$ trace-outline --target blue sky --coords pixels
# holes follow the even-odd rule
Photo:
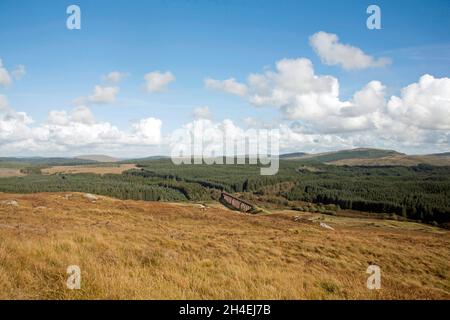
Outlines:
[[[228,117],[238,126],[244,126],[244,118],[254,118],[268,123],[274,121],[289,126],[293,123],[307,124],[308,119],[294,118],[286,119],[279,106],[255,107],[247,98],[205,88],[204,78],[223,79],[233,78],[243,84],[249,75],[275,69],[275,63],[282,59],[306,58],[311,61],[316,75],[330,75],[339,81],[339,100],[350,101],[354,93],[373,80],[380,81],[386,88],[386,101],[393,95],[400,95],[400,89],[418,81],[422,75],[429,74],[438,79],[448,78],[450,71],[450,1],[264,1],[23,1],[0,0],[0,58],[10,74],[18,65],[26,65],[26,75],[7,86],[0,86],[0,95],[6,96],[11,109],[25,113],[34,120],[32,127],[44,123],[52,110],[73,110],[75,98],[90,96],[95,85],[104,85],[102,77],[115,70],[128,75],[117,85],[120,89],[112,104],[92,104],[88,106],[97,121],[107,122],[125,131],[135,122],[149,117],[161,120],[164,136],[192,120],[193,109],[207,105],[216,123]],[[337,35],[340,42],[360,49],[366,54],[375,58],[386,57],[392,61],[388,66],[347,70],[336,64],[326,64],[310,45],[309,37],[320,31]],[[392,138],[392,146],[415,153],[448,150],[448,131],[445,123],[438,128],[419,128],[434,136],[436,129],[440,139],[438,143],[427,138],[419,143],[408,145],[396,138]],[[145,73],[170,71],[176,79],[162,92],[147,92],[143,87]],[[382,30],[369,30],[366,26],[366,8],[371,4],[378,4],[382,13]],[[66,7],[76,3],[81,9],[82,30],[67,30],[66,25]],[[10,153],[47,155],[45,149],[36,148],[28,152],[14,145]],[[373,141],[374,147],[388,146],[389,142],[381,145],[378,138]],[[308,146],[311,151],[333,147]],[[67,148],[67,153],[78,153],[76,149]],[[313,134],[328,134],[319,129]],[[345,131],[344,137],[352,136],[351,132]]]

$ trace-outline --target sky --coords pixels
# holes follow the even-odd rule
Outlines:
[[[243,137],[248,129],[279,129],[280,152],[319,152],[360,147],[393,149],[412,154],[450,152],[450,0],[414,1],[410,0],[382,1],[258,1],[246,0],[126,1],[0,0],[0,156],[70,156],[89,153],[101,153],[121,157],[139,157],[170,153],[176,132],[192,132],[198,124],[205,128],[211,143],[221,143],[221,134]],[[68,29],[66,8],[76,4],[81,10],[81,29]],[[366,21],[370,15],[366,11],[369,5],[377,5],[381,11],[381,29],[368,29]]]

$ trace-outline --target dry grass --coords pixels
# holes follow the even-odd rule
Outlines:
[[[102,166],[92,165],[86,165],[64,166],[54,166],[42,170],[42,174],[52,174],[61,173],[66,174],[87,173],[93,173],[102,175],[105,174],[120,174],[125,171],[136,168],[136,164],[121,164],[119,165],[115,164],[111,164],[111,166],[101,165]]]
[[[349,159],[345,159],[329,162],[329,164],[339,165],[360,166],[416,166],[422,163],[438,166],[450,166],[450,157],[429,155],[419,156],[421,155],[394,155],[380,158],[368,159],[357,158]]]
[[[450,243],[449,231],[415,223],[325,216],[304,214],[305,218],[321,219],[337,230],[323,229],[315,223],[294,222],[293,217],[299,213],[285,211],[263,216],[251,216],[230,211],[216,206],[203,212],[196,204],[174,204],[119,200],[103,197],[92,203],[76,192],[71,197],[64,193],[17,195],[0,193],[0,201],[17,200],[18,206],[0,204],[0,299],[122,299],[312,299],[450,299],[449,257]],[[382,268],[382,289],[371,291],[366,288],[366,267],[373,262]],[[68,290],[65,285],[67,265],[78,264],[82,271],[81,290]]]
[[[10,168],[0,168],[0,177],[7,177],[18,176],[22,176],[25,174],[21,173],[20,169]]]

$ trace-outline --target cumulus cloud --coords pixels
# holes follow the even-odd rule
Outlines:
[[[340,112],[343,116],[347,116],[352,117],[359,116],[371,113],[382,109],[386,103],[385,98],[385,86],[381,82],[377,81],[371,81],[361,90],[355,93],[351,101],[348,106],[341,108]]]
[[[86,106],[77,106],[72,112],[71,117],[72,121],[89,125],[94,123],[95,121],[94,116],[90,109]]]
[[[436,78],[427,74],[421,77],[417,83],[413,83],[402,89],[400,97],[394,96],[389,100],[388,107],[389,114],[396,120],[425,129],[442,130],[450,130],[450,78]]]
[[[11,76],[10,75],[8,71],[3,65],[3,63],[1,59],[0,60],[0,85],[3,86],[7,86],[11,84],[12,82]]]
[[[112,104],[116,101],[116,97],[119,92],[119,87],[112,84],[117,84],[127,75],[116,71],[114,71],[103,77],[103,81],[109,84],[101,85],[95,85],[92,94],[88,96],[79,97],[72,102],[78,106],[83,106],[93,104]]]
[[[233,78],[228,79],[224,80],[218,80],[210,78],[206,78],[204,81],[204,84],[206,88],[225,92],[241,96],[243,96],[247,93],[247,89],[246,85],[239,83]]]
[[[167,139],[168,144],[174,157],[189,157],[193,155],[199,156],[202,155],[207,158],[225,155],[231,156],[235,154],[235,148],[230,148],[227,150],[224,146],[226,139],[230,139],[230,141],[245,141],[246,137],[246,132],[231,120],[227,119],[217,122],[207,119],[197,119],[185,124],[180,128],[172,132]],[[246,154],[245,145],[240,154]],[[256,142],[250,145],[255,148]]]
[[[118,87],[96,85],[94,88],[94,91],[91,96],[89,96],[88,100],[93,103],[102,104],[107,104],[114,103],[116,99],[116,95],[117,95],[119,91]]]
[[[243,155],[243,153],[252,154],[258,153],[257,149],[258,141],[249,141],[249,137],[252,137],[254,133],[260,133],[261,127],[244,129],[230,119],[215,122],[207,119],[198,119],[185,124],[179,129],[173,132],[169,137],[167,142],[175,156],[184,156],[192,154],[198,155],[202,154],[208,156],[233,155],[236,150],[226,150],[225,145],[226,138],[242,143],[247,139],[247,149],[237,154]],[[282,124],[278,124],[270,127],[268,132],[270,139],[277,138],[281,152],[289,152],[302,150],[308,152],[316,152],[330,150],[353,148],[363,142],[362,135],[350,135],[344,136],[333,134],[306,133],[301,126]],[[278,129],[274,131],[270,131],[270,129]]]
[[[75,108],[69,113],[64,110],[59,111],[57,110],[50,111],[47,120],[47,124],[63,126],[73,122],[76,123],[80,123],[90,125],[95,123],[94,117],[91,111],[88,107],[84,106],[79,106]]]
[[[3,66],[3,62],[1,58],[0,60],[0,86],[8,86],[12,84],[13,80],[13,79],[18,80],[22,78],[26,73],[26,69],[24,65],[20,65],[15,69],[11,72],[10,72]]]
[[[382,67],[392,62],[387,58],[379,58],[377,59],[372,56],[366,54],[359,48],[346,44],[340,43],[337,35],[320,31],[311,36],[309,40],[310,44],[323,63],[329,65],[338,65],[347,70],[362,69],[373,67]]]
[[[275,71],[266,71],[261,74],[249,74],[247,81],[245,98],[252,104],[257,107],[269,106],[278,108],[282,113],[285,119],[292,120],[302,120],[307,121],[315,125],[316,130],[324,132],[331,131],[363,130],[370,127],[370,121],[360,116],[373,112],[376,107],[384,102],[384,87],[378,82],[372,82],[355,94],[351,101],[342,101],[339,96],[339,83],[337,79],[331,76],[316,75],[311,61],[304,58],[298,59],[283,59],[277,62]],[[241,95],[240,93],[230,92],[236,94]]]
[[[208,106],[202,106],[204,107],[199,107],[194,109],[193,111],[193,115],[194,119],[198,120],[199,119],[212,119],[212,114]]]
[[[0,147],[1,145],[22,140],[29,139],[31,131],[29,125],[33,123],[33,119],[23,112],[17,112],[11,109],[9,106],[5,96],[0,96]]]
[[[162,120],[150,117],[145,119],[142,119],[132,125],[133,133],[134,135],[128,138],[128,143],[133,142],[134,144],[138,144],[142,143],[147,144],[159,144],[161,141],[161,134]]]
[[[124,78],[128,76],[128,75],[129,74],[116,71],[112,71],[103,77],[103,78],[106,83],[113,84],[117,84],[123,80]]]
[[[9,104],[6,96],[4,95],[0,95],[0,112],[1,112],[9,108]]]
[[[450,78],[435,78],[429,75],[422,76],[419,81],[403,88],[399,96],[386,97],[386,87],[379,81],[371,81],[354,93],[350,99],[341,99],[338,79],[332,76],[316,74],[310,60],[303,58],[297,59],[283,59],[277,62],[274,71],[268,70],[262,73],[255,73],[248,76],[245,84],[246,92],[242,97],[256,107],[276,107],[286,120],[293,121],[291,126],[285,128],[282,140],[294,146],[298,140],[308,146],[335,145],[335,149],[341,147],[372,146],[406,149],[438,147],[444,150],[449,149],[450,121]],[[250,119],[243,121],[250,127],[261,126],[261,122]]]
[[[12,71],[12,73],[13,77],[17,80],[20,80],[26,73],[26,69],[24,65],[19,65],[16,69]]]
[[[33,120],[25,113],[12,110],[0,110],[0,149],[1,153],[22,152],[39,152],[45,154],[59,152],[63,153],[72,152],[79,152],[79,150],[104,150],[109,151],[126,150],[138,148],[144,149],[158,145],[161,141],[161,120],[153,118],[141,119],[131,125],[128,131],[121,130],[108,122],[100,122],[96,121],[90,109],[85,106],[79,106],[70,111],[56,110],[50,112],[46,121],[40,124],[33,125]]]
[[[175,76],[169,71],[163,72],[155,71],[153,72],[147,73],[144,77],[145,81],[146,81],[144,86],[147,92],[161,92],[166,91],[168,86],[171,82],[175,81]]]
[[[142,119],[132,124],[130,132],[123,131],[108,122],[96,122],[91,112],[88,107],[77,107],[68,114],[66,111],[54,111],[50,113],[47,123],[39,128],[44,132],[46,132],[47,140],[67,148],[85,146],[110,146],[122,148],[135,145],[154,145],[160,143],[161,137],[161,128],[162,124],[161,120],[153,118]]]

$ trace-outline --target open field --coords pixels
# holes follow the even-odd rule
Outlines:
[[[49,168],[42,169],[42,173],[47,175],[60,173],[65,174],[90,173],[101,174],[99,175],[108,174],[120,174],[125,171],[136,168],[135,164],[112,164],[108,165],[102,164],[104,165],[86,165],[64,166],[53,166]]]
[[[450,231],[416,223],[369,219],[357,219],[296,212],[285,210],[262,216],[245,215],[225,209],[216,204],[204,211],[194,203],[176,204],[115,199],[99,196],[97,200],[88,199],[81,193],[60,193],[12,194],[0,193],[0,298],[29,299],[129,298],[134,299],[240,299],[314,299],[450,299]],[[373,291],[366,288],[366,269],[369,264],[378,264],[382,271],[382,289]],[[81,267],[81,290],[66,290],[66,267],[75,264]],[[323,229],[319,225],[321,220],[336,230]],[[299,215],[303,218],[295,222],[293,217]]]
[[[345,159],[328,162],[330,164],[338,165],[361,166],[416,166],[420,164],[427,164],[437,166],[450,166],[450,157],[448,156],[427,155],[423,156],[415,155],[394,155],[392,156],[370,159],[361,158]]]
[[[10,168],[0,168],[0,177],[9,177],[18,176],[22,176],[25,174],[21,173],[20,169]]]

